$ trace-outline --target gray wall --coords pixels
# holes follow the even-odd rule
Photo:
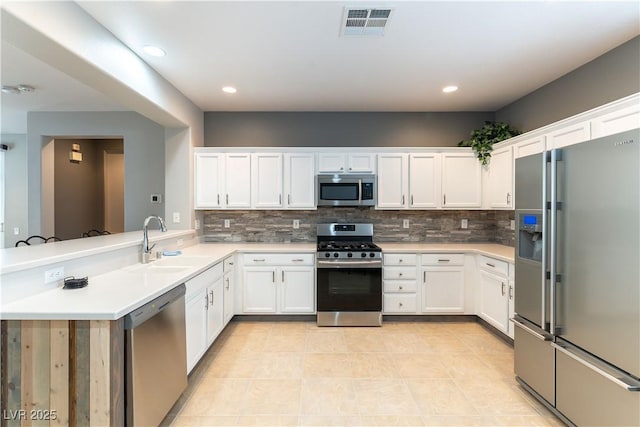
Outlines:
[[[514,219],[514,211],[445,211],[441,210],[427,211],[387,211],[364,208],[336,208],[324,207],[314,211],[208,211],[204,213],[204,234],[207,241],[222,242],[238,241],[243,242],[316,242],[316,224],[335,221],[342,222],[356,221],[374,223],[375,240],[379,242],[469,243],[474,242],[492,242],[514,246],[514,232],[510,230],[510,220]],[[460,229],[460,219],[468,219],[468,229]],[[402,222],[405,218],[410,221],[410,229],[402,229]],[[292,225],[294,219],[300,220],[300,229],[293,229]],[[224,228],[224,219],[231,219],[230,228]]]
[[[39,234],[41,227],[41,186],[40,179],[42,147],[53,137],[80,138],[122,138],[124,142],[125,166],[125,232],[141,229],[144,218],[149,215],[165,215],[164,204],[150,204],[150,194],[156,193],[164,194],[165,176],[165,128],[135,112],[30,112],[28,116],[28,139],[27,143],[28,177],[28,210],[21,214],[29,217],[29,234]]]
[[[264,146],[319,147],[363,146],[367,147],[396,146],[401,147],[455,146],[459,141],[467,139],[471,130],[481,126],[485,120],[494,120],[493,112],[423,113],[343,112],[206,112],[204,119],[205,146],[230,147]]]
[[[56,139],[54,150],[54,180],[55,236],[64,239],[80,238],[83,233],[93,229],[104,230],[104,198],[105,194],[104,179],[104,150],[123,152],[123,141],[119,140]],[[68,157],[74,143],[80,144],[83,160],[79,162],[71,162]]]
[[[496,112],[496,120],[507,122],[521,131],[526,132],[599,106],[635,93],[640,92],[640,35],[575,70],[531,93]]]
[[[27,198],[28,194],[27,181],[27,134],[1,134],[1,143],[9,145],[9,150],[5,152],[5,247],[13,247],[16,241],[23,239],[27,237]],[[19,235],[14,235],[13,231],[15,227],[19,227]]]

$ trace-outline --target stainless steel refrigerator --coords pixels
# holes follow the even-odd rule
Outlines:
[[[526,389],[570,424],[581,426],[640,426],[640,128],[630,131],[518,159],[515,164],[516,184],[516,204],[515,315],[513,321],[516,326],[514,344],[516,378]]]

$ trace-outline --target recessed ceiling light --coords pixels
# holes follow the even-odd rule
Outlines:
[[[144,52],[148,54],[149,55],[156,57],[162,57],[166,55],[166,52],[162,49],[156,46],[150,45],[145,45],[143,48]]]
[[[222,88],[222,91],[226,93],[233,94],[237,92],[237,89],[234,87],[230,86],[226,86]]]
[[[445,93],[449,93],[454,92],[458,90],[458,86],[452,85],[451,86],[447,86],[442,89],[443,92]]]

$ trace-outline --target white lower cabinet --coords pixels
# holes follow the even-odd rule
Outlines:
[[[417,299],[417,254],[405,253],[401,254],[383,254],[383,314],[418,314]]]
[[[510,327],[509,317],[510,305],[510,295],[513,295],[515,289],[510,289],[509,272],[509,264],[503,261],[480,255],[478,258],[479,276],[479,311],[478,315],[484,320],[502,332],[508,335]]]
[[[235,270],[234,266],[235,264],[233,256],[226,258],[223,262],[223,276],[224,308],[223,312],[224,312],[223,318],[225,326],[234,316],[234,284]]]
[[[186,342],[187,352],[187,371],[190,372],[195,365],[222,330],[224,326],[223,313],[223,263],[219,263],[186,282],[185,309]]]
[[[242,314],[310,314],[315,313],[315,265],[314,254],[267,254],[256,253],[243,255]]]
[[[465,309],[464,288],[464,254],[424,254],[421,258],[422,272],[421,276],[422,282],[422,301],[421,312],[426,313],[457,314],[464,313]]]

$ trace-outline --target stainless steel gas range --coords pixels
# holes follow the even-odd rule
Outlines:
[[[329,223],[317,225],[317,325],[322,326],[380,326],[382,322],[382,249],[373,243],[373,225],[360,223]]]

